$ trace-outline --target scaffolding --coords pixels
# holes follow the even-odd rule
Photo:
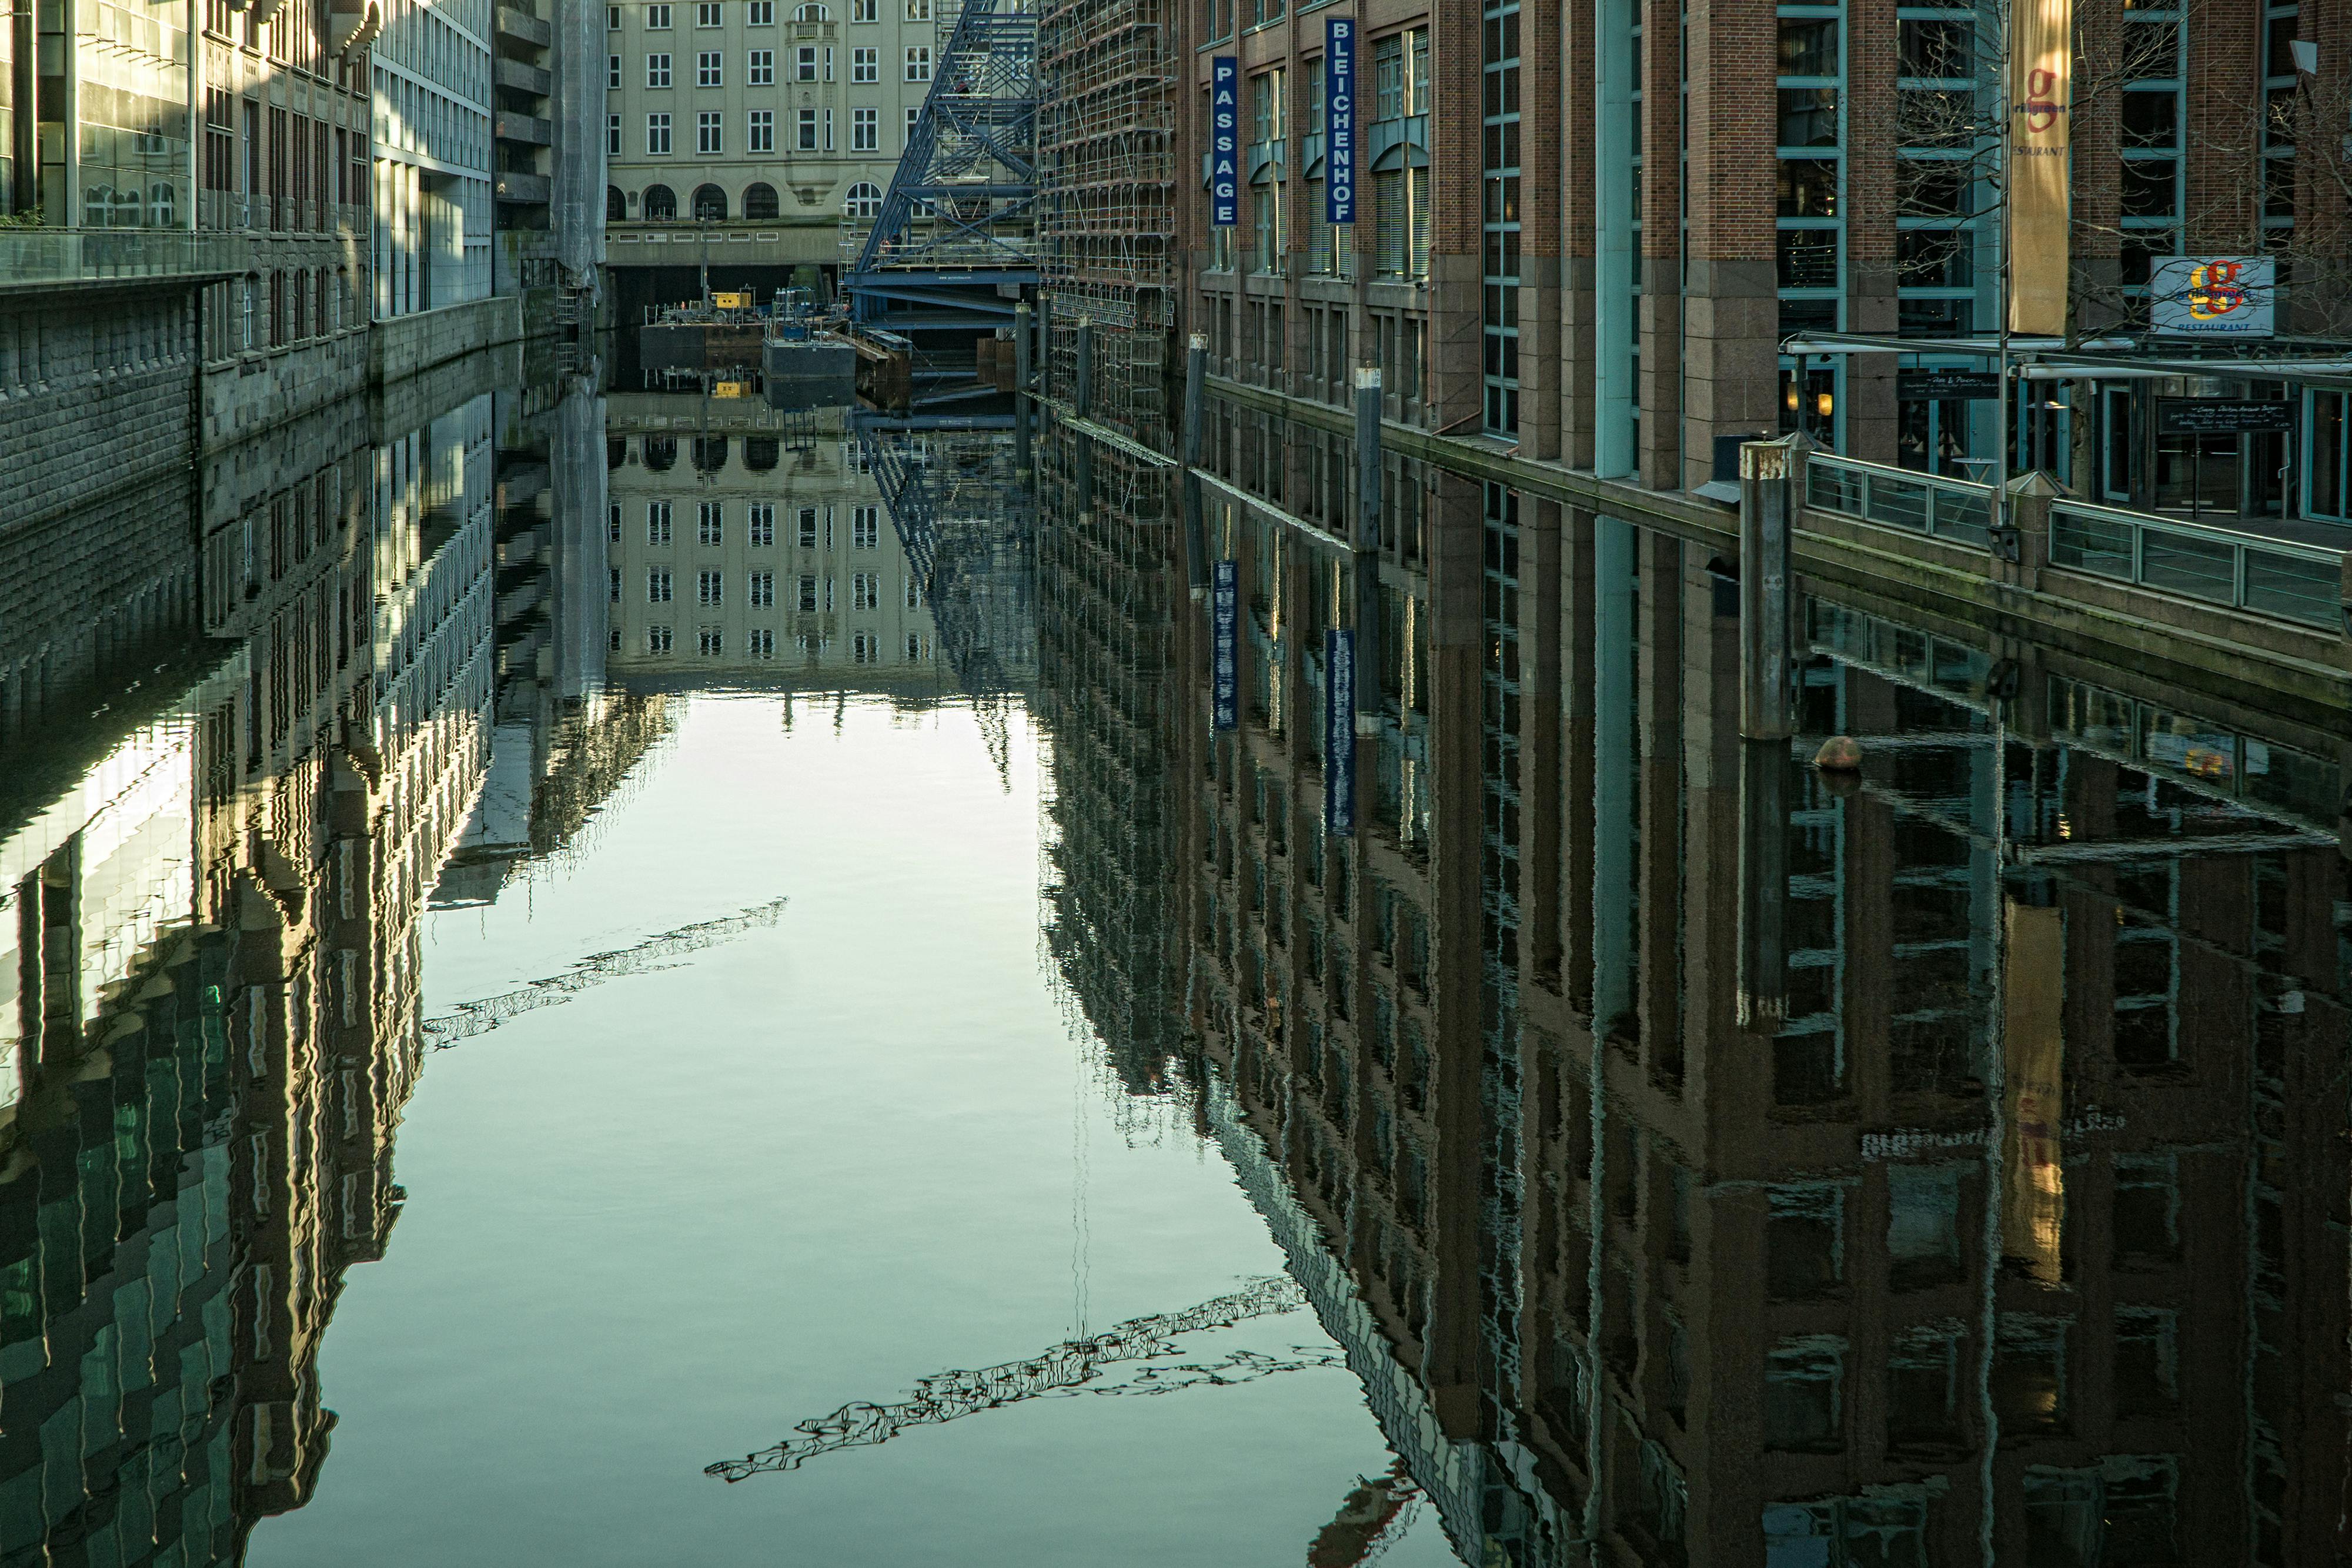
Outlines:
[[[1040,276],[1048,315],[1047,392],[1071,398],[1076,387],[1076,325],[1082,319],[1097,324],[1088,404],[1093,416],[1161,451],[1168,450],[1170,341],[1175,323],[1175,59],[1166,0],[1039,0],[1038,47],[1041,91],[1037,135],[1045,200],[1040,204]]]

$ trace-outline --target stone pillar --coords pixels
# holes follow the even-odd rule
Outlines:
[[[1709,480],[1715,435],[1778,428],[1778,314],[1776,270],[1776,120],[1760,107],[1775,101],[1778,36],[1775,8],[1760,0],[1694,0],[1688,26],[1688,165],[1689,258],[1684,340],[1686,395],[1683,437],[1683,488]]]

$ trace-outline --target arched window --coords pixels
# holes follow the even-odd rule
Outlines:
[[[763,182],[751,183],[744,192],[742,216],[748,220],[774,220],[781,214],[777,191],[771,185]]]
[[[794,12],[794,20],[802,22],[824,22],[830,19],[827,6],[814,0],[808,0],[803,4],[800,5]]]
[[[693,439],[691,456],[694,467],[701,473],[718,473],[726,465],[730,440],[724,436],[698,436]]]
[[[85,208],[83,222],[84,227],[100,227],[112,226],[113,192],[111,185],[95,183],[85,187]]]
[[[666,185],[655,184],[646,188],[642,195],[641,209],[644,220],[649,222],[664,222],[674,221],[677,215],[675,193]]]
[[[850,187],[845,199],[844,208],[846,214],[853,217],[872,218],[879,215],[884,192],[877,186],[868,182],[858,182]]]
[[[607,186],[606,216],[608,222],[626,222],[625,197],[617,187]]]
[[[715,185],[704,184],[696,188],[692,199],[692,214],[695,221],[724,222],[728,216],[728,201],[724,192]]]
[[[780,454],[780,442],[776,437],[746,437],[743,457],[744,465],[748,470],[763,473],[772,471],[776,467]]]
[[[677,456],[677,442],[674,436],[647,436],[643,439],[642,451],[643,466],[651,471],[657,472],[667,471],[673,466]]]
[[[149,226],[167,228],[176,226],[176,191],[170,183],[157,182],[150,186],[148,211]]]

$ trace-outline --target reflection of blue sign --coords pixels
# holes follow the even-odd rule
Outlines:
[[[1336,225],[1355,222],[1355,21],[1334,16],[1328,21],[1325,95],[1325,183],[1328,222]]]
[[[1231,559],[1213,562],[1212,596],[1213,728],[1222,732],[1235,729],[1237,721],[1236,633],[1237,622],[1237,566]]]
[[[1329,833],[1351,836],[1354,826],[1355,757],[1354,733],[1355,676],[1352,632],[1335,629],[1327,631],[1325,669],[1325,822]]]
[[[1238,128],[1238,68],[1236,57],[1216,57],[1213,63],[1211,174],[1212,225],[1231,227],[1237,223],[1239,152]]]

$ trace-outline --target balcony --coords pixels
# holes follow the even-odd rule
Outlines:
[[[540,48],[551,48],[552,40],[551,25],[529,12],[505,5],[496,7],[494,22],[496,33],[500,39],[510,39]]]
[[[551,127],[549,119],[500,110],[495,116],[494,133],[497,141],[541,147],[551,145]]]
[[[241,274],[247,269],[250,244],[246,235],[165,230],[0,230],[0,294],[118,282],[198,282]]]
[[[549,176],[517,171],[497,171],[494,192],[497,201],[518,204],[548,204],[551,200],[551,183]]]
[[[546,70],[502,56],[494,61],[494,81],[497,86],[541,98],[549,97],[551,87],[551,74]]]

